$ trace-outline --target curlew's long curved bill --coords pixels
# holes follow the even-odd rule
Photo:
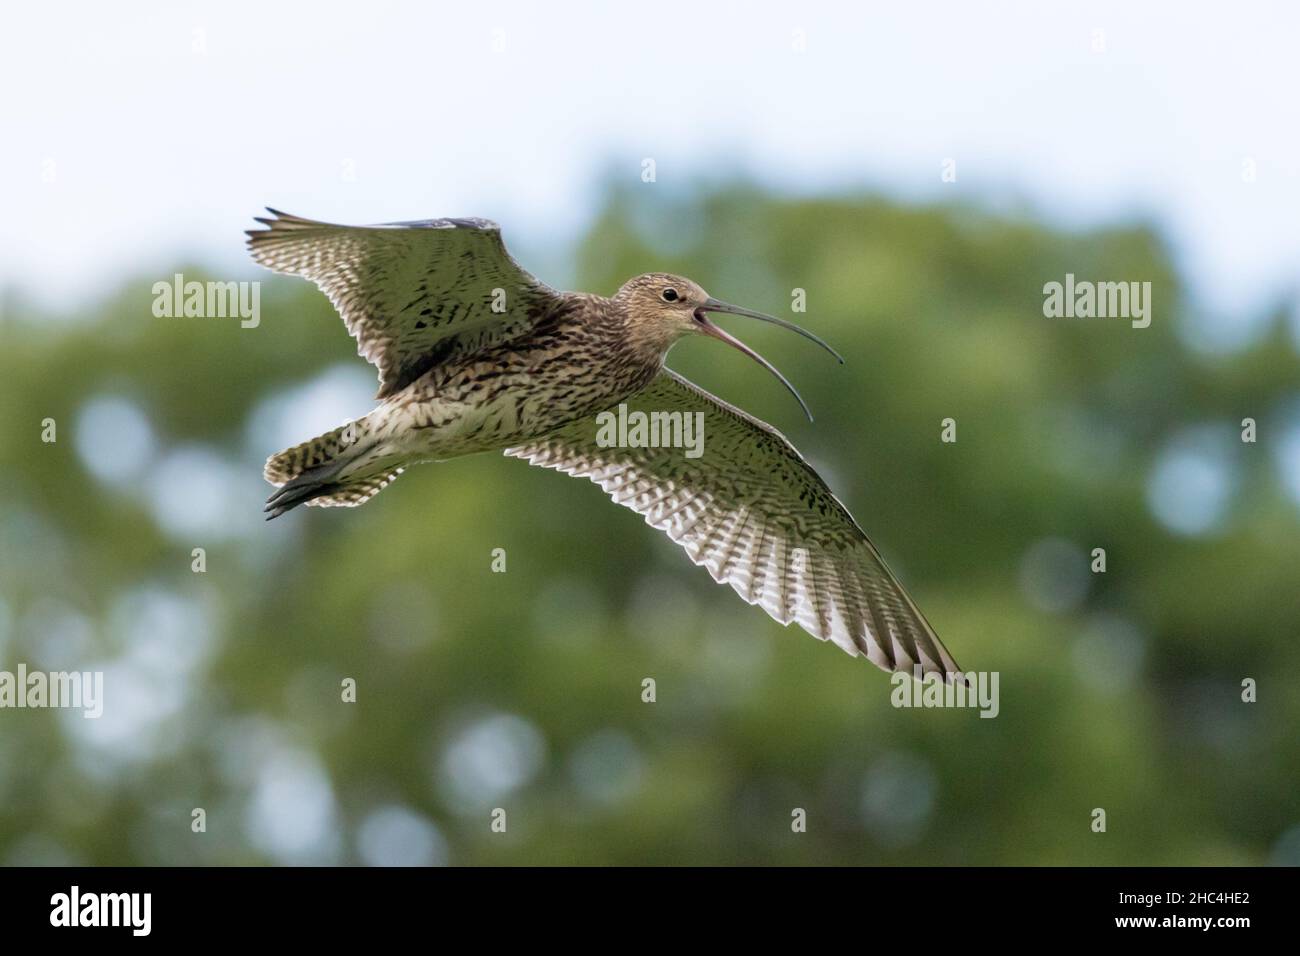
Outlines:
[[[710,297],[705,303],[696,310],[696,318],[700,323],[703,332],[737,349],[760,364],[776,377],[798,401],[809,420],[813,422],[813,416],[808,406],[794,387],[778,369],[756,352],[709,320],[707,312],[715,312],[750,317],[786,328],[818,344],[843,364],[844,360],[835,350],[819,337],[797,325],[782,319],[729,304]]]
[[[814,342],[835,357],[840,364],[844,364],[844,358],[826,342],[813,333],[789,321],[733,305],[710,297],[697,311],[704,312],[717,312],[748,317],[771,323],[796,333]]]

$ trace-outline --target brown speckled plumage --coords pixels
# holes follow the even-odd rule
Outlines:
[[[364,417],[268,459],[264,476],[280,489],[267,501],[269,518],[300,505],[353,507],[369,499],[412,464],[493,450],[596,482],[615,502],[637,511],[684,548],[691,559],[784,624],[792,623],[888,670],[939,672],[953,679],[959,668],[862,530],[817,474],[779,432],[663,368],[664,356],[675,341],[691,332],[705,332],[744,349],[708,321],[706,311],[746,312],[713,300],[691,280],[661,273],[635,277],[610,298],[552,290],[519,267],[505,250],[497,225],[480,219],[449,219],[359,228],[321,223],[274,212],[247,235],[253,258],[270,269],[311,279],[328,295],[358,343],[359,353],[379,368],[379,406]],[[694,459],[671,447],[610,447],[597,441],[596,415],[624,402],[633,411],[703,414],[703,456]]]

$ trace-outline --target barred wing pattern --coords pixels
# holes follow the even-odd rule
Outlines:
[[[863,655],[885,671],[910,671],[919,663],[925,673],[958,674],[958,666],[860,527],[794,447],[776,430],[666,369],[645,389],[627,400],[628,411],[704,413],[703,456],[690,460],[681,448],[623,448],[598,446],[596,419],[586,419],[528,445],[505,451],[540,466],[591,479],[617,503],[642,514],[650,525],[665,532],[718,581],[728,583],[747,602],[760,605],[782,625],[794,621],[819,639],[831,641],[853,656]]]
[[[377,366],[381,385],[377,399],[396,393],[451,354],[509,340],[531,329],[534,323],[560,302],[560,295],[517,265],[504,247],[497,224],[481,219],[445,219],[367,226],[347,226],[318,222],[268,209],[272,217],[256,219],[268,228],[248,231],[248,246],[255,261],[273,271],[308,278],[325,293],[358,343],[358,353]]]

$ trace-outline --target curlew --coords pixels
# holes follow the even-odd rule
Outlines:
[[[268,520],[300,505],[352,507],[367,501],[412,465],[493,450],[596,483],[617,503],[635,511],[685,549],[691,560],[784,625],[792,622],[887,671],[934,673],[956,680],[960,668],[856,521],[789,441],[771,426],[712,395],[663,365],[675,342],[693,333],[720,339],[762,365],[807,406],[777,369],[711,320],[713,313],[745,316],[794,330],[835,354],[820,338],[788,321],[718,301],[688,278],[655,272],[631,278],[611,297],[553,290],[522,269],[505,250],[498,225],[482,219],[445,219],[355,227],[318,222],[270,210],[263,229],[250,230],[248,244],[255,261],[276,272],[308,278],[327,295],[358,344],[358,352],[379,369],[378,407],[361,418],[268,458],[263,475],[278,489],[266,502]],[[692,458],[662,443],[601,440],[599,419],[617,406],[621,415],[688,415],[703,425],[702,454]]]

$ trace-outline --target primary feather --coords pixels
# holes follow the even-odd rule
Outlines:
[[[960,669],[864,532],[799,452],[777,430],[665,369],[647,388],[626,400],[628,411],[704,413],[703,456],[688,459],[680,449],[601,447],[594,419],[576,423],[533,443],[506,450],[506,454],[596,482],[616,503],[642,514],[650,525],[666,533],[718,581],[729,584],[747,603],[758,604],[782,625],[795,621],[805,630],[885,669],[954,674]]]
[[[379,399],[395,394],[440,361],[522,335],[557,302],[559,294],[522,269],[507,253],[496,224],[484,219],[444,219],[365,226],[335,225],[268,210],[273,216],[257,219],[267,228],[247,231],[249,248],[255,260],[273,271],[311,279],[327,296],[358,343],[358,353],[379,368]]]

